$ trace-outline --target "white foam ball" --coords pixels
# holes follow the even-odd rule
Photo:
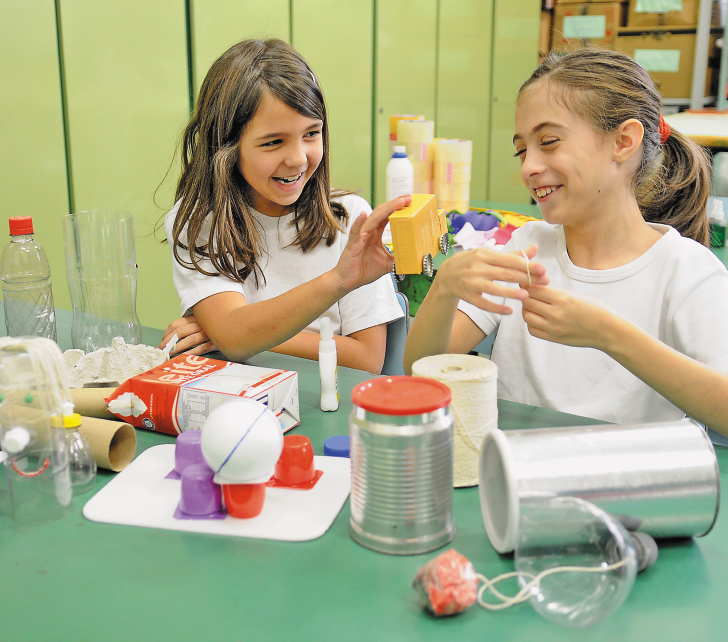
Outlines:
[[[203,456],[210,467],[215,473],[214,482],[220,484],[251,484],[264,483],[271,478],[283,447],[283,433],[280,423],[272,411],[262,403],[249,399],[239,398],[220,405],[211,412],[205,421],[201,433],[201,444]]]

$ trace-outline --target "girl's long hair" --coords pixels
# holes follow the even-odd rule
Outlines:
[[[184,132],[181,143],[182,170],[175,197],[180,203],[174,223],[172,248],[175,259],[182,265],[210,276],[223,275],[241,283],[252,274],[257,288],[263,276],[258,262],[266,251],[261,231],[253,215],[248,186],[238,167],[240,139],[267,92],[304,116],[322,120],[323,155],[319,166],[308,181],[296,203],[293,221],[297,232],[293,245],[307,253],[323,239],[330,247],[349,216],[342,205],[331,201],[331,197],[345,192],[331,193],[329,178],[329,147],[326,110],[323,93],[312,71],[301,55],[290,45],[278,39],[260,40],[249,39],[236,44],[215,61],[203,81],[193,115]],[[205,241],[200,239],[201,230],[208,216],[210,221],[209,238]],[[209,259],[216,272],[208,272],[199,265],[202,259]],[[191,262],[183,261],[179,255],[179,247],[188,250]],[[186,228],[186,244],[179,240]]]
[[[567,105],[601,132],[613,132],[628,119],[637,119],[644,127],[640,164],[633,178],[633,185],[638,204],[645,220],[673,226],[684,236],[708,246],[708,226],[706,206],[711,184],[711,166],[704,149],[674,129],[663,145],[660,139],[660,117],[661,97],[648,73],[628,56],[614,51],[584,48],[565,55],[549,54],[519,90],[519,102],[528,89],[544,79],[563,92],[561,96]]]

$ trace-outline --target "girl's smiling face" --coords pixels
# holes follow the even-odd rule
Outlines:
[[[521,161],[521,178],[540,207],[545,220],[551,224],[576,225],[592,217],[608,203],[616,185],[624,181],[617,176],[617,165],[614,158],[615,136],[597,132],[592,125],[558,100],[560,90],[547,82],[540,82],[529,89],[522,97],[516,109],[516,133],[513,139],[517,155]]]
[[[240,138],[238,168],[249,186],[252,205],[258,211],[266,215],[276,217],[285,214],[300,196],[306,183],[318,167],[323,157],[322,121],[302,115],[271,94],[266,92],[256,113]]]

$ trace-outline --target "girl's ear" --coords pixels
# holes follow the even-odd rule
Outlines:
[[[636,119],[628,119],[621,124],[616,131],[614,150],[613,157],[615,162],[620,163],[624,162],[633,156],[639,149],[643,139],[644,133],[644,128],[641,122]]]

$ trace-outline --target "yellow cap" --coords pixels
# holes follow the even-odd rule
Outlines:
[[[53,427],[58,428],[63,427],[67,429],[76,428],[81,425],[81,418],[80,414],[76,413],[71,413],[73,414],[65,415],[61,418],[58,416],[53,417],[51,422]]]

